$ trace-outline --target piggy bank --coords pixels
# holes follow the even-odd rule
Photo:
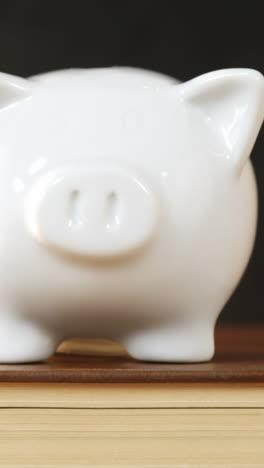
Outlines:
[[[123,345],[131,356],[140,360],[180,362],[207,361],[214,354],[214,326],[219,313],[239,282],[250,256],[255,236],[257,208],[256,185],[249,156],[262,122],[264,113],[264,88],[262,75],[257,71],[246,69],[221,70],[209,73],[182,84],[171,78],[152,72],[130,68],[109,68],[85,70],[63,70],[25,79],[5,74],[0,74],[0,213],[0,363],[39,361],[48,358],[63,340],[72,337],[86,337],[111,339]]]

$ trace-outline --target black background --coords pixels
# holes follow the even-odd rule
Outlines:
[[[66,1],[9,0],[9,2],[0,1],[0,71],[26,76],[55,69],[70,67],[94,67],[114,65],[127,65],[148,68],[169,74],[182,80],[187,80],[199,74],[216,69],[231,67],[244,67],[255,68],[264,73],[264,14],[263,1],[201,0],[184,1],[162,0],[154,1],[142,0]],[[264,130],[262,129],[252,155],[259,188],[260,215],[256,246],[249,267],[237,290],[221,315],[221,321],[263,321],[264,289],[264,245],[263,241],[264,229],[264,205],[263,201],[264,189]]]

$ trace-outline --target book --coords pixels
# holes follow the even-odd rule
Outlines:
[[[117,344],[101,341],[72,340],[63,344],[55,356],[43,363],[0,366],[0,467],[24,467],[125,468],[199,468],[247,468],[264,467],[264,331],[262,327],[218,328],[216,336],[217,354],[212,362],[197,364],[167,364],[138,362],[129,357]]]

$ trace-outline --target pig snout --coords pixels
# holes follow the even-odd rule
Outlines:
[[[152,189],[148,184],[129,169],[117,167],[82,167],[72,166],[57,169],[43,176],[29,191],[25,199],[25,211],[27,227],[34,238],[48,247],[76,255],[88,257],[113,257],[126,254],[139,248],[152,238],[157,222],[157,201]]]

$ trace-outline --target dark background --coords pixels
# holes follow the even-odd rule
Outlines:
[[[199,74],[216,69],[231,67],[246,67],[255,68],[264,73],[264,2],[255,0],[239,1],[226,0],[214,1],[132,0],[54,1],[14,1],[0,2],[0,71],[26,76],[55,69],[70,67],[94,67],[116,65],[127,65],[148,68],[174,76],[181,80],[187,80]],[[221,315],[221,321],[264,321],[264,274],[264,202],[264,130],[262,129],[252,155],[257,177],[259,189],[260,215],[256,246],[248,269],[239,287]]]

